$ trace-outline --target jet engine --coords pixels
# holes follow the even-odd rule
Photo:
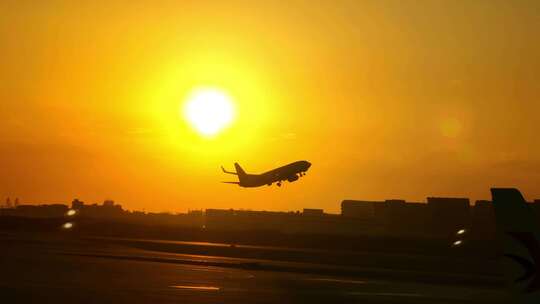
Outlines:
[[[299,179],[299,176],[297,175],[293,175],[295,176],[291,176],[286,179],[290,182],[291,182],[295,181]]]

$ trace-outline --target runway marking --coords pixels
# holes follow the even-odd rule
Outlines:
[[[219,269],[213,268],[209,268],[213,266],[201,266],[199,267],[195,267],[189,268],[189,270],[194,271],[208,272],[223,273],[227,273],[232,271],[228,270],[230,271]]]
[[[305,280],[314,281],[333,282],[341,283],[360,284],[364,284],[368,283],[366,281],[354,280],[337,279],[325,278],[309,278]]]
[[[195,290],[206,291],[219,291],[220,289],[219,287],[211,286],[195,286],[177,285],[172,285],[174,286],[169,286],[170,288],[181,289]]]
[[[374,292],[376,293],[368,292],[350,292],[348,293],[352,295],[365,296],[378,296],[397,297],[425,297],[425,295],[424,294],[412,293],[392,293]]]

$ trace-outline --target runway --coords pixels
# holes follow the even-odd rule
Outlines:
[[[133,248],[121,242],[116,243],[56,236],[27,236],[5,234],[0,236],[3,245],[0,260],[0,282],[1,298],[10,300],[4,303],[505,303],[506,292],[496,287],[476,285],[433,284],[388,277],[356,274],[352,276],[333,275],[329,272],[301,271],[302,267],[310,268],[309,264],[284,263],[225,257],[210,257],[201,255],[171,254]]]

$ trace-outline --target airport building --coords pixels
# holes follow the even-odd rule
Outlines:
[[[383,201],[372,201],[350,200],[344,200],[341,204],[341,215],[344,217],[371,220],[382,217],[381,216],[384,208]]]
[[[427,197],[427,203],[411,202],[406,202],[405,200],[395,199],[380,201],[344,200],[341,204],[342,217],[360,219],[371,221],[373,225],[379,225],[383,227],[386,235],[407,236],[422,236],[426,237],[435,236],[445,236],[453,234],[458,230],[470,226],[470,211],[469,200],[465,198],[451,198]]]
[[[378,234],[383,231],[371,221],[363,219],[349,218],[345,218],[337,214],[326,214],[320,209],[305,209],[304,212],[280,212],[264,211],[211,209],[207,209],[205,213],[205,228],[212,230],[245,231],[272,231],[284,233],[319,234],[344,235],[362,235]]]
[[[476,239],[494,239],[496,231],[495,217],[492,202],[487,200],[478,200],[472,208],[471,232],[471,236]]]
[[[430,227],[436,234],[445,235],[453,235],[456,231],[470,227],[470,204],[468,198],[455,198],[433,197],[427,197],[427,204],[431,218],[430,223]]]
[[[94,204],[90,205],[76,199],[72,203],[72,209],[77,210],[81,216],[93,218],[117,218],[122,217],[125,213],[121,205],[117,204],[111,200],[105,200],[102,205]]]
[[[384,204],[384,210],[382,214],[382,220],[384,224],[386,234],[400,236],[418,236],[427,237],[431,236],[433,232],[430,228],[430,212],[425,203],[407,202],[403,200],[387,200]]]
[[[0,209],[0,215],[9,216],[15,216],[33,218],[51,218],[60,217],[64,216],[68,209],[67,205],[59,204],[45,204],[41,205],[19,205],[13,208]]]
[[[76,199],[72,203],[72,209],[76,210],[77,217],[92,219],[101,219],[118,222],[136,224],[230,231],[271,231],[283,233],[356,236],[365,235],[375,236],[380,235],[403,237],[412,237],[445,238],[454,237],[457,231],[465,228],[468,232],[468,237],[476,239],[491,239],[495,237],[496,226],[492,201],[478,200],[472,207],[468,198],[428,197],[426,202],[408,202],[404,200],[396,199],[382,201],[348,200],[341,201],[341,214],[328,214],[322,209],[306,208],[302,211],[286,212],[221,209],[210,209],[179,214],[163,213],[150,213],[124,210],[120,205],[109,199],[102,204],[87,204]],[[50,205],[21,205],[0,209],[0,216],[10,216],[36,218],[59,218],[67,216],[68,206],[60,204]],[[540,200],[536,200],[528,204],[540,219]]]

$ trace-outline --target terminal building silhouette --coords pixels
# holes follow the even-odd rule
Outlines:
[[[381,201],[367,201],[345,200],[341,203],[341,216],[349,218],[356,218],[370,221],[375,225],[379,225],[385,234],[406,235],[417,235],[422,236],[451,234],[458,230],[470,227],[470,220],[471,214],[469,199],[465,198],[453,198],[427,197],[427,203],[411,202],[396,199]]]
[[[495,235],[495,219],[491,201],[478,200],[472,206],[468,198],[427,197],[426,202],[409,202],[398,199],[391,199],[382,201],[346,200],[341,201],[341,214],[328,214],[322,209],[305,208],[301,211],[282,212],[223,209],[211,209],[191,211],[179,214],[163,213],[150,213],[138,211],[127,211],[120,205],[111,200],[106,200],[101,204],[86,204],[76,198],[70,206],[80,218],[136,224],[177,227],[186,227],[207,230],[232,231],[271,231],[280,233],[358,236],[385,236],[429,238],[452,237],[458,230],[465,229],[471,239],[493,239]],[[0,216],[39,218],[58,218],[67,216],[68,206],[63,204],[35,205],[6,204],[0,208]],[[529,203],[540,221],[540,199]]]
[[[205,216],[205,227],[209,229],[224,230],[243,230],[278,231],[284,233],[300,233],[346,235],[380,235],[402,237],[453,237],[460,229],[465,229],[471,239],[495,239],[495,220],[491,202],[483,200],[476,201],[471,207],[469,198],[428,197],[426,202],[408,202],[404,200],[392,199],[383,201],[343,200],[341,204],[341,214],[325,214],[322,209],[306,209],[302,212],[278,212],[224,209],[207,209]],[[540,220],[540,200],[536,200],[530,204]]]

